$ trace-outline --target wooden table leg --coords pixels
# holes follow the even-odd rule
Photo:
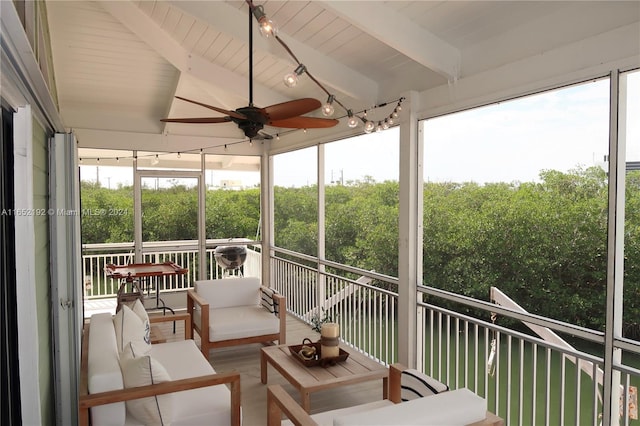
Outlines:
[[[302,407],[307,413],[310,413],[310,393],[307,391],[302,389],[300,390]]]
[[[261,350],[260,353],[261,377],[261,383],[266,385],[267,381],[267,369],[268,367],[265,353]]]
[[[383,399],[388,399],[389,395],[389,386],[388,381],[389,381],[388,377],[383,377]]]

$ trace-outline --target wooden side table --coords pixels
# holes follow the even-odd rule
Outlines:
[[[368,357],[343,345],[339,346],[350,354],[347,360],[326,368],[320,366],[306,367],[292,356],[287,345],[279,345],[277,346],[269,346],[261,348],[261,382],[266,385],[268,365],[272,366],[300,392],[303,409],[308,413],[310,412],[310,394],[317,391],[373,380],[382,379],[383,398],[388,399],[388,368]]]

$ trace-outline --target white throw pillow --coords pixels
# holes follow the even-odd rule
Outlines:
[[[121,359],[121,366],[125,388],[129,388],[150,385],[170,381],[171,379],[165,368],[155,359],[148,355],[132,358],[127,356]],[[142,423],[146,425],[170,425],[173,412],[173,405],[172,394],[166,394],[126,401],[126,406],[129,413]]]
[[[140,342],[149,346],[151,346],[145,340],[145,327],[143,322],[138,315],[131,310],[128,306],[123,305],[113,319],[116,336],[116,341],[119,354],[128,342]]]
[[[142,320],[145,332],[144,339],[145,342],[150,345],[151,344],[150,337],[150,323],[147,311],[146,310],[140,299],[136,299],[136,300],[132,308],[133,312],[137,314],[140,319]]]
[[[121,361],[126,359],[130,359],[138,357],[145,355],[150,351],[151,345],[147,345],[146,343],[137,341],[138,342],[133,342],[129,341],[123,348],[123,350],[120,354],[119,357]]]

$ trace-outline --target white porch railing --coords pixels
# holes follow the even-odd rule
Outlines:
[[[125,265],[133,262],[134,257],[133,252],[134,248],[133,243],[88,244],[83,246],[83,268],[86,299],[105,298],[111,298],[116,297],[120,282],[107,276],[104,268],[108,264]],[[143,254],[143,263],[160,263],[171,261],[183,267],[188,268],[189,272],[185,275],[170,277],[163,277],[160,283],[161,293],[186,289],[192,287],[197,275],[199,258],[197,247],[193,241],[171,241],[158,243],[148,243],[149,251]],[[248,246],[246,261],[241,269],[244,276],[261,276],[261,254]],[[222,278],[224,270],[215,262],[214,248],[207,248],[206,252],[207,274],[208,279]]]
[[[507,425],[598,425],[601,410],[602,386],[592,379],[603,367],[603,333],[550,319],[511,311],[496,305],[433,288],[420,286],[418,297],[428,293],[430,301],[443,299],[477,309],[479,318],[486,314],[486,320],[470,317],[433,304],[418,302],[419,332],[417,338],[419,369],[455,388],[466,387],[487,399],[489,409],[505,419]],[[388,365],[398,360],[397,299],[397,279],[273,247],[275,255],[270,259],[273,279],[272,286],[287,297],[288,312],[310,324],[314,313],[340,323],[341,338],[348,344]],[[104,247],[87,247],[84,255],[85,275],[90,271],[91,285],[87,297],[114,297],[118,286],[105,276],[103,270],[106,263],[124,264],[130,262],[132,247],[119,245],[118,249]],[[629,418],[633,413],[633,388],[640,386],[640,343],[626,339],[619,339],[615,342],[623,353],[623,363],[613,365],[614,371],[618,372],[623,393],[621,404],[621,426],[639,426],[640,422]],[[504,326],[506,322],[514,324],[525,320],[553,330],[569,339],[578,350],[568,349]],[[160,262],[170,260],[183,265],[197,265],[196,249],[177,250],[174,243],[171,250],[155,250],[144,261]],[[260,253],[249,249],[244,267],[246,276],[260,276]],[[215,262],[212,250],[207,250],[208,271],[211,279],[222,274]],[[196,267],[190,266],[190,275],[170,289],[186,288],[192,284]],[[586,364],[592,369],[591,376],[575,366]],[[496,324],[490,321],[492,312],[499,314]],[[495,350],[493,363],[489,363],[494,340]]]
[[[496,324],[460,314],[435,305],[418,302],[419,331],[418,340],[420,370],[448,384],[451,389],[466,387],[487,399],[489,409],[504,418],[507,425],[599,425],[602,408],[602,386],[592,379],[603,367],[603,333],[544,318],[528,317],[526,321],[535,322],[572,338],[582,350],[572,350],[500,325],[506,321],[522,321],[522,316],[494,305],[428,287],[419,287],[418,301],[424,293],[484,310],[489,320],[493,311],[501,312]],[[341,339],[381,362],[389,364],[397,361],[397,292],[377,287],[397,288],[397,282],[387,277],[280,249],[274,250],[284,257],[272,257],[271,262],[275,289],[286,295],[289,313],[311,324],[310,313],[318,311],[318,295],[323,293],[325,310],[329,318],[340,323]],[[615,365],[614,370],[619,372],[623,395],[621,401],[621,425],[630,426],[640,425],[632,416],[637,414],[637,402],[632,398],[640,382],[640,344],[626,340],[621,348],[625,349],[628,364]],[[373,284],[363,284],[362,280],[345,278],[337,275],[346,273],[372,279]],[[338,272],[318,272],[318,264]],[[577,366],[586,364],[592,369],[590,375]],[[494,339],[495,351],[492,364],[490,360]],[[318,281],[324,282],[324,289],[318,289]]]
[[[397,331],[396,326],[397,292],[391,292],[367,283],[373,280],[395,287],[396,283],[388,281],[388,277],[368,271],[358,271],[360,278],[352,279],[324,271],[320,276],[320,281],[324,283],[324,289],[318,289],[318,274],[317,269],[298,263],[280,258],[274,257],[271,264],[274,280],[273,287],[287,297],[287,306],[289,313],[301,319],[311,325],[313,315],[339,323],[342,340],[383,363],[390,364],[397,361]],[[324,295],[323,303],[318,303],[318,294]],[[340,272],[355,272],[344,269]],[[283,254],[286,250],[278,249]]]

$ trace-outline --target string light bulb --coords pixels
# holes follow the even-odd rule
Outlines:
[[[178,152],[177,154],[177,158],[180,159],[181,157],[181,152]]]
[[[322,110],[322,114],[325,116],[331,116],[333,115],[335,110],[333,104],[335,98],[334,95],[329,95],[325,104],[323,105]]]
[[[159,158],[157,153],[153,159],[152,158],[151,165],[155,165],[154,166],[159,164]]]
[[[276,36],[278,32],[278,28],[276,24],[270,19],[266,15],[264,11],[264,7],[261,5],[253,7],[253,14],[257,21],[258,22],[261,35],[268,39],[271,36]]]
[[[356,118],[351,110],[348,110],[347,113],[349,118],[347,123],[348,125],[348,127],[353,128],[357,127],[358,123],[357,119]]]
[[[287,87],[292,88],[296,86],[298,82],[298,77],[306,71],[306,67],[302,64],[299,64],[294,71],[285,75],[283,79],[284,83]]]
[[[375,125],[373,121],[364,120],[364,130],[366,134],[372,133],[375,127]]]

